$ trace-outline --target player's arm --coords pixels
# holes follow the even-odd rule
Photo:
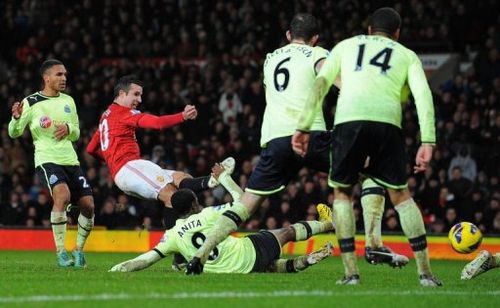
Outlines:
[[[31,120],[31,109],[29,104],[25,98],[22,102],[15,102],[12,107],[11,112],[12,110],[12,117],[9,123],[8,128],[8,133],[11,138],[17,138],[23,134],[25,128]]]
[[[299,120],[297,130],[305,132],[309,131],[319,108],[321,109],[323,100],[340,71],[340,59],[336,50],[338,46],[333,49],[331,54],[325,60],[310,92],[305,104],[304,112]]]
[[[100,133],[98,128],[95,133],[93,135],[89,143],[86,148],[87,153],[97,158],[101,159],[104,157],[103,156],[100,144]]]
[[[159,261],[167,255],[173,253],[177,252],[176,246],[174,242],[173,238],[170,233],[172,229],[167,230],[162,238],[155,248],[145,253],[144,253],[133,259],[125,261],[114,266],[108,272],[126,272],[139,271],[149,267]]]
[[[415,101],[421,134],[421,142],[424,144],[435,144],[436,140],[435,129],[435,121],[434,108],[431,91],[429,86],[421,63],[417,56],[413,54],[414,56],[408,70],[408,84]]]
[[[139,271],[144,269],[152,265],[163,258],[154,250],[149,251],[140,255],[134,259],[128,260],[118,264],[114,265],[108,272],[128,272]]]
[[[73,101],[72,106],[74,112],[71,113],[71,118],[70,122],[66,123],[68,129],[68,133],[67,137],[70,141],[74,142],[78,140],[80,136],[79,120],[75,104]]]
[[[138,121],[138,127],[149,129],[161,129],[168,128],[181,123],[186,120],[190,120],[195,119],[197,115],[197,111],[195,107],[191,105],[187,105],[184,110],[184,111],[176,114],[170,115],[156,116],[148,114],[143,114]]]
[[[411,63],[408,70],[408,84],[415,100],[415,101],[421,134],[421,142],[422,144],[418,150],[415,160],[416,164],[414,168],[414,173],[422,172],[427,169],[432,158],[433,147],[436,141],[434,108],[432,99],[432,95],[421,63],[417,56],[413,52]]]

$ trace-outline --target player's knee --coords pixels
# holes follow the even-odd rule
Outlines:
[[[94,201],[92,196],[84,196],[79,200],[79,204],[80,210],[86,217],[91,218],[93,215],[95,210],[95,206]]]
[[[283,228],[283,238],[284,236],[287,240],[288,241],[294,240],[296,236],[296,232],[294,228],[290,225],[290,226]]]
[[[397,205],[411,198],[411,196],[407,188],[403,189],[399,189],[397,190],[393,189],[389,189],[389,194],[392,204]]]
[[[180,187],[180,183],[184,180],[186,179],[190,179],[194,178],[189,174],[184,172],[178,171],[176,171],[172,173],[173,183],[176,187]]]
[[[347,196],[348,197],[352,195],[353,188],[352,186],[348,186],[346,187],[337,187],[335,188],[338,192]]]

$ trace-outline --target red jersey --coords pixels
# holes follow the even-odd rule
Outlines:
[[[113,103],[108,108],[102,115],[99,124],[99,128],[93,136],[87,147],[87,152],[95,156],[100,156],[105,160],[113,179],[118,172],[127,162],[141,158],[139,146],[135,134],[136,127],[159,129],[175,125],[184,121],[182,113],[158,117],[148,114],[141,113],[139,110],[129,108]]]

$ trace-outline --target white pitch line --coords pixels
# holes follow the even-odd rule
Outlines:
[[[368,296],[401,296],[403,297],[416,295],[423,296],[500,296],[500,290],[480,292],[451,291],[443,290],[391,291],[354,291],[338,293],[331,291],[324,291],[320,290],[314,291],[292,290],[290,291],[252,292],[239,292],[235,291],[219,292],[190,292],[168,293],[127,294],[125,293],[107,293],[83,295],[44,295],[28,296],[0,297],[0,304],[9,303],[49,302],[54,302],[71,301],[69,302],[124,300],[142,300],[165,299],[212,299],[245,298],[266,298],[289,297],[345,297]]]

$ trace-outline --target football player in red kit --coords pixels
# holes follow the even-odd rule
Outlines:
[[[94,156],[104,159],[117,186],[126,194],[145,199],[157,199],[163,202],[165,206],[170,207],[170,198],[177,188],[187,188],[196,192],[218,185],[218,181],[210,176],[195,178],[184,172],[164,169],[150,161],[141,159],[140,150],[135,135],[135,128],[156,129],[162,129],[174,126],[188,120],[194,120],[197,116],[197,111],[195,107],[187,104],[183,111],[176,114],[159,116],[143,113],[136,109],[142,100],[143,89],[142,82],[132,75],[128,75],[119,79],[114,89],[115,100],[102,115],[100,121],[98,130],[94,134],[87,147],[87,152]],[[231,172],[234,168],[234,159],[228,158],[222,163],[225,168]]]

